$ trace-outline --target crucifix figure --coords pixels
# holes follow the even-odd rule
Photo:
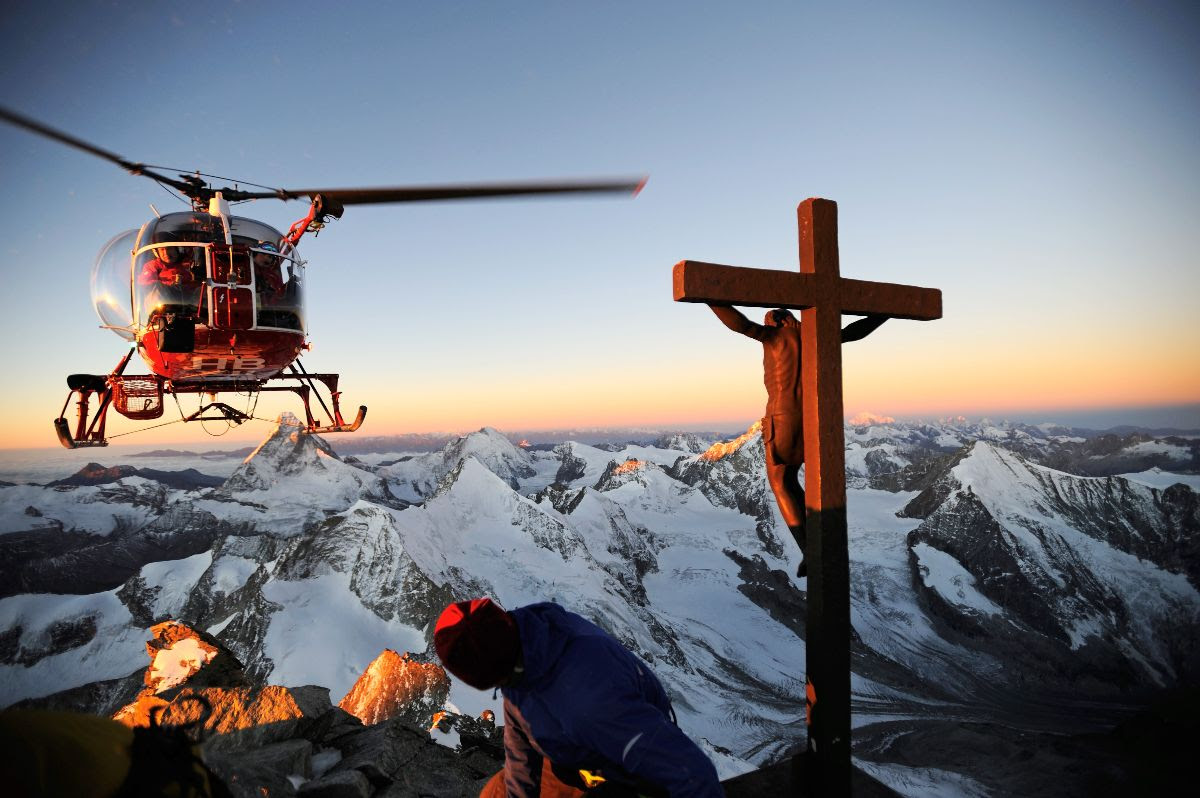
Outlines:
[[[789,500],[785,489],[779,507],[794,535],[799,525],[808,577],[806,645],[807,669],[806,684],[809,758],[802,767],[813,795],[848,795],[850,791],[850,612],[842,391],[841,342],[863,337],[888,318],[927,320],[941,318],[940,290],[841,278],[837,237],[837,205],[833,201],[811,197],[797,208],[800,233],[800,273],[682,261],[674,267],[674,300],[707,303],[727,325],[736,330],[745,320],[731,305],[801,310],[798,361],[792,365],[799,370],[798,395],[790,394],[787,373],[775,390],[789,402],[798,402],[802,430],[805,479],[803,524],[794,525],[798,511],[784,509]],[[785,349],[773,354],[764,340],[764,363],[768,394],[768,418],[773,414],[772,369],[781,367]],[[843,313],[869,317],[841,329]],[[776,311],[767,316],[788,327],[790,323]],[[781,492],[770,478],[778,499]],[[787,468],[778,470],[782,480]]]
[[[763,325],[755,324],[730,305],[709,304],[712,311],[729,329],[759,341],[763,344],[764,378],[768,399],[761,427],[766,463],[767,476],[781,514],[803,555],[805,548],[805,499],[799,480],[799,471],[804,462],[802,364],[802,341],[801,324],[789,310],[781,308],[767,312]],[[841,331],[841,343],[861,340],[887,321],[887,316],[873,315],[850,324]],[[797,577],[807,576],[807,560],[802,560],[797,571]]]

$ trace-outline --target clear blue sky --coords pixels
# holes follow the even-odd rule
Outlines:
[[[671,303],[670,268],[681,258],[778,268],[796,268],[795,204],[811,195],[839,201],[843,275],[940,287],[947,317],[934,323],[893,322],[846,352],[846,411],[896,415],[1040,415],[1060,421],[1083,409],[1192,404],[1182,421],[1200,422],[1200,80],[1200,16],[1192,3],[345,3],[14,3],[0,19],[5,54],[0,102],[129,158],[287,188],[649,174],[651,183],[637,200],[570,199],[355,208],[300,250],[310,261],[311,370],[341,371],[346,404],[368,403],[372,433],[630,423],[695,425],[749,421],[762,411],[758,345],[727,332],[703,307]],[[0,407],[9,445],[53,444],[49,422],[62,405],[67,372],[107,372],[124,351],[118,337],[97,329],[87,290],[92,259],[109,237],[181,204],[152,183],[61,145],[4,126],[0,131],[0,308],[7,385]],[[285,227],[305,212],[301,203],[239,205],[239,213]],[[152,435],[171,441],[197,434],[177,426]]]

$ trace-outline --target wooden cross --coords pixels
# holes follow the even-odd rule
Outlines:
[[[804,434],[808,593],[806,652],[810,760],[816,767],[804,767],[814,795],[848,795],[850,791],[850,608],[843,422],[841,343],[841,314],[872,315],[932,321],[942,316],[940,290],[842,278],[839,269],[836,202],[812,197],[799,205],[800,272],[726,266],[686,260],[674,265],[674,300],[679,301],[801,310],[801,369]]]

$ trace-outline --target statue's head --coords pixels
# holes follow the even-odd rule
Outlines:
[[[794,315],[789,310],[780,308],[772,310],[767,312],[764,319],[764,325],[773,327],[790,326],[794,326],[799,324]]]

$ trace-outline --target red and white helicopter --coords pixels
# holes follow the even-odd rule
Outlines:
[[[166,395],[197,394],[207,397],[192,414],[180,413],[180,422],[220,420],[236,425],[252,418],[252,409],[240,410],[216,399],[219,392],[243,392],[255,403],[261,391],[294,391],[303,401],[307,433],[354,432],[363,423],[367,407],[361,406],[349,424],[341,413],[337,374],[308,373],[297,358],[309,347],[304,261],[296,248],[305,232],[317,233],[330,219],[340,218],[346,205],[552,194],[618,193],[636,196],[646,179],[340,189],[274,189],[250,191],[207,183],[199,173],[173,178],[126,159],[2,107],[0,119],[110,161],[136,175],[145,176],[190,198],[192,210],[159,215],[135,229],[117,235],[101,250],[91,276],[92,301],[103,325],[133,345],[110,373],[68,375],[69,395],[54,425],[59,441],[67,448],[106,446],[105,423],[110,407],[130,419],[145,421],[163,417]],[[303,199],[310,200],[309,212],[285,233],[254,219],[231,215],[229,203],[262,199]],[[124,373],[135,350],[152,373],[138,376]],[[309,402],[315,395],[328,420],[318,421]],[[73,429],[66,416],[73,397],[78,408]],[[323,384],[330,399],[327,405],[317,386]]]

